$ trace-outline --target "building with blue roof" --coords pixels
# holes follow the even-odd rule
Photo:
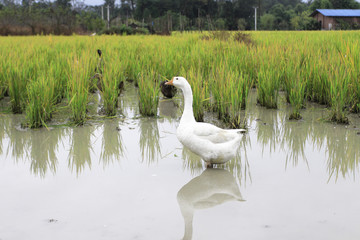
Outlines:
[[[330,30],[341,29],[341,24],[348,24],[352,26],[360,26],[360,9],[316,9],[310,16],[316,19],[319,23],[321,27],[321,29],[326,30]]]

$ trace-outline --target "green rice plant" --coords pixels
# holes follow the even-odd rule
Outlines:
[[[358,53],[359,49],[357,44],[357,46],[353,46],[355,49],[351,52],[354,52],[353,56],[349,59],[349,64],[347,69],[348,69],[350,79],[349,86],[349,91],[351,92],[350,105],[350,112],[356,113],[360,113],[360,57]]]
[[[51,119],[55,101],[54,95],[55,85],[55,80],[49,75],[47,76],[45,74],[38,76],[38,79],[32,81],[28,84],[27,89],[27,94],[28,98],[26,108],[26,116],[28,127],[33,128],[37,128],[42,126],[46,126],[46,121]]]
[[[87,109],[89,84],[88,80],[90,76],[89,71],[89,56],[85,54],[82,58],[74,57],[72,61],[70,62],[71,66],[71,70],[69,76],[67,88],[67,93],[69,101],[69,105],[71,109],[72,113],[72,119],[76,125],[81,125],[85,122]]]
[[[280,83],[281,73],[279,69],[277,69],[275,64],[266,60],[261,63],[258,74],[258,81],[257,85],[258,95],[257,99],[259,104],[268,108],[277,108],[278,97],[279,93],[278,94]]]
[[[140,114],[144,116],[155,116],[157,115],[157,111],[159,94],[159,90],[158,85],[160,81],[159,80],[159,76],[153,69],[149,69],[151,70],[141,72],[138,79],[139,93],[139,106]]]
[[[287,101],[291,104],[292,108],[292,112],[289,118],[291,120],[296,120],[301,119],[300,109],[304,107],[305,103],[305,99],[306,81],[304,81],[302,76],[301,71],[305,63],[305,57],[302,55],[298,65],[294,65],[291,61],[291,63],[284,66],[284,83]],[[293,61],[297,62],[297,59],[292,59]]]
[[[102,99],[104,103],[104,110],[106,115],[109,116],[114,116],[119,103],[118,99],[119,93],[120,92],[119,85],[120,81],[124,81],[120,78],[124,75],[121,74],[121,67],[118,66],[118,64],[112,64],[114,65],[109,65],[105,67],[101,78],[101,89],[100,91]]]
[[[60,53],[57,61],[53,62],[52,63],[49,69],[49,73],[54,80],[55,84],[54,89],[55,87],[54,93],[55,101],[56,103],[60,103],[65,96],[66,98],[67,85],[68,77],[71,70],[69,63],[70,62],[67,57],[64,54]]]
[[[7,65],[6,61],[4,56],[0,56],[0,100],[3,99],[6,93],[8,86],[6,85],[8,85],[5,74],[6,73]]]
[[[237,128],[244,127],[245,123],[241,118],[241,110],[245,108],[247,99],[252,82],[245,78],[242,73],[238,72],[230,72],[227,76],[227,86],[228,94],[225,94],[230,98],[229,105],[229,122],[232,128]]]
[[[188,72],[183,69],[181,75],[185,76],[191,86],[193,94],[193,110],[195,119],[200,122],[204,121],[205,104],[206,98],[206,93],[208,88],[208,84],[203,78],[201,72],[196,71],[194,68],[190,68]]]
[[[342,67],[332,65],[329,73],[330,87],[331,110],[330,117],[329,117],[331,121],[343,124],[348,124],[349,121],[346,115],[345,109],[347,105],[349,96],[348,97],[349,91],[349,87],[348,89],[350,79],[347,72],[345,68],[340,68]]]
[[[20,69],[20,67],[17,62],[13,63],[7,67],[5,77],[7,78],[9,95],[10,97],[11,109],[13,113],[22,113],[24,108],[24,105],[26,97],[26,86],[28,81],[26,71],[26,69]]]
[[[213,111],[217,112],[218,116],[219,119],[224,121],[227,122],[229,121],[229,112],[228,105],[229,107],[229,102],[227,98],[229,96],[227,90],[229,89],[226,83],[227,75],[226,77],[227,70],[224,63],[220,61],[219,65],[215,66],[214,67],[210,76],[210,86],[212,97],[213,97],[212,106]]]

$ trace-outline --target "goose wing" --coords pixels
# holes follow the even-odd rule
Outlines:
[[[238,129],[230,130],[225,130],[208,123],[197,123],[194,129],[194,134],[198,137],[202,139],[207,140],[215,144],[223,143],[228,142],[240,137],[239,135],[239,131]]]

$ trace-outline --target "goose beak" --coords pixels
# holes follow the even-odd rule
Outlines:
[[[165,82],[165,85],[173,85],[173,79],[175,78],[172,78],[171,81]]]

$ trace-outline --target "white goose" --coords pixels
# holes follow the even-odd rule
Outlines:
[[[246,131],[243,129],[222,129],[211,124],[200,122],[196,122],[193,112],[193,96],[191,86],[184,77],[173,77],[171,81],[164,83],[167,85],[172,85],[182,90],[184,97],[184,110],[177,131],[177,137],[182,144],[198,155],[206,162],[208,167],[212,167],[212,164],[219,164],[224,163],[235,157],[239,143],[242,137],[241,133]]]

